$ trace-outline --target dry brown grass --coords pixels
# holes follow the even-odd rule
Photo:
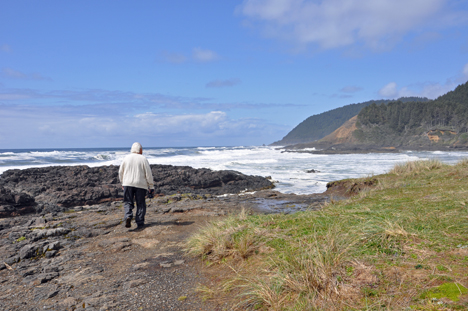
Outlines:
[[[252,233],[252,227],[247,224],[240,224],[247,219],[247,214],[243,208],[239,214],[230,216],[219,222],[212,222],[195,234],[187,241],[185,249],[187,254],[195,257],[199,256],[213,262],[219,262],[225,258],[232,257],[246,259],[259,250],[262,245],[254,235],[255,230]]]
[[[394,174],[400,176],[411,175],[418,174],[425,171],[435,170],[447,165],[436,159],[432,159],[428,160],[424,160],[414,161],[397,164],[389,171],[390,174]]]

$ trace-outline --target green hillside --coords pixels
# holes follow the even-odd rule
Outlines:
[[[464,83],[454,90],[432,101],[426,102],[408,102],[396,101],[383,105],[372,104],[362,109],[358,116],[357,129],[353,134],[361,143],[365,143],[383,146],[444,145],[451,146],[468,146],[468,83]]]
[[[361,103],[351,104],[316,115],[310,116],[298,125],[281,140],[274,143],[271,145],[287,145],[310,142],[320,139],[331,133],[338,128],[345,122],[360,112],[363,108],[373,104],[379,105],[384,104],[388,104],[391,100],[371,100]],[[408,97],[398,99],[402,102],[427,102],[428,98]]]

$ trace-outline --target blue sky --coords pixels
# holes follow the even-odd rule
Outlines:
[[[302,0],[186,1],[177,0],[99,1],[12,1],[2,0],[0,4],[0,149],[27,148],[126,147],[139,140],[144,146],[216,146],[269,144],[280,139],[307,117],[349,104],[375,99],[420,96],[436,98],[468,80],[468,1],[453,0],[333,0],[311,1]]]

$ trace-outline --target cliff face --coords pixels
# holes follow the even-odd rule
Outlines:
[[[435,149],[460,148],[464,149],[468,147],[467,133],[460,133],[454,130],[433,128],[435,129],[426,130],[419,128],[411,133],[401,135],[384,125],[365,127],[359,124],[357,115],[346,122],[339,128],[319,141],[301,146],[310,148],[313,147],[322,149],[332,146],[336,149],[345,146],[349,148],[357,146],[371,148],[394,149],[398,148],[403,149],[426,149],[431,150]]]
[[[358,143],[357,139],[353,136],[353,132],[357,129],[356,124],[357,120],[357,116],[354,116],[343,124],[343,125],[331,133],[320,140],[322,142],[327,142],[335,144],[352,143]]]

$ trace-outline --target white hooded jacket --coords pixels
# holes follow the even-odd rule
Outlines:
[[[138,188],[147,189],[154,189],[154,185],[152,172],[149,163],[146,158],[142,155],[137,153],[131,153],[125,157],[119,169],[119,178],[123,186],[130,186]]]

